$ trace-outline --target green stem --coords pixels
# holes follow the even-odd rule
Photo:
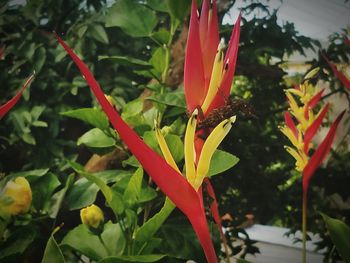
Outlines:
[[[307,218],[307,195],[306,191],[304,192],[303,193],[302,210],[302,263],[306,263],[306,242]]]

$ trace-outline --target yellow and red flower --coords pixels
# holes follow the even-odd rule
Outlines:
[[[324,91],[325,90],[318,91],[316,87],[309,83],[308,79],[312,77],[319,69],[315,69],[308,74],[305,78],[306,79],[302,84],[291,89],[285,90],[289,105],[289,111],[284,113],[285,125],[280,128],[283,134],[289,139],[293,146],[287,146],[285,147],[289,154],[293,156],[296,161],[296,170],[302,173],[303,177],[303,189],[305,196],[307,191],[310,180],[315,171],[326,157],[330,150],[338,126],[345,112],[344,110],[332,124],[328,133],[321,144],[320,144],[311,157],[310,158],[309,151],[312,145],[311,142],[321,125],[323,120],[327,113],[329,108],[329,103],[325,104],[317,113],[314,112],[317,104],[320,100]],[[296,125],[293,116],[297,123]]]
[[[199,151],[195,151],[196,128],[198,111],[194,109],[200,107],[206,114],[212,109],[224,104],[226,95],[228,97],[234,73],[237,55],[240,27],[240,16],[238,20],[232,34],[226,57],[223,56],[222,45],[219,45],[219,41],[216,8],[216,1],[204,0],[200,18],[198,17],[196,1],[192,1],[192,8],[189,33],[186,50],[184,85],[187,107],[191,115],[187,125],[185,136],[185,156],[186,176],[182,175],[171,155],[160,129],[156,128],[156,135],[165,160],[143,142],[137,134],[123,121],[118,113],[108,101],[88,68],[58,35],[55,36],[77,65],[116,131],[156,184],[189,219],[197,235],[205,253],[208,262],[218,262],[211,239],[205,214],[201,190],[201,186],[207,175],[211,158],[217,147],[229,131],[236,116],[222,121],[209,135],[207,139],[202,143]],[[210,196],[215,194],[209,184]],[[217,210],[217,202],[210,205]],[[215,221],[219,220],[218,214],[214,213]]]

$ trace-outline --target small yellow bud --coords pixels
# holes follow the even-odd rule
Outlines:
[[[80,215],[82,223],[90,227],[97,229],[104,220],[104,216],[102,210],[97,206],[93,204],[89,206],[80,210]]]
[[[27,180],[23,177],[17,177],[14,181],[10,180],[5,186],[2,194],[4,198],[9,200],[9,202],[5,204],[2,204],[2,210],[6,213],[12,215],[16,215],[26,213],[29,209],[31,205],[32,199],[32,193],[30,185]]]

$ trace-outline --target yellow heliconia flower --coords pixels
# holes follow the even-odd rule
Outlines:
[[[80,215],[82,223],[88,226],[96,229],[99,228],[99,227],[104,220],[104,215],[101,209],[97,206],[93,204],[89,206],[80,210]]]
[[[16,215],[26,213],[28,212],[31,205],[32,199],[32,193],[30,185],[28,181],[23,177],[17,177],[14,181],[10,180],[5,186],[1,194],[1,198],[2,200],[0,204],[1,208],[0,210],[4,213],[11,215]]]
[[[185,170],[186,178],[196,191],[198,190],[208,173],[210,165],[210,162],[215,151],[219,145],[228,133],[236,119],[236,115],[219,123],[210,134],[204,143],[198,162],[198,165],[195,164],[196,156],[194,145],[198,111],[195,109],[188,121],[185,134],[184,143]],[[156,136],[160,148],[167,163],[180,173],[180,171],[175,162],[170,152],[160,129],[155,124],[156,130]]]

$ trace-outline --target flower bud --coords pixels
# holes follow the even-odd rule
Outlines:
[[[14,181],[10,180],[5,186],[2,193],[2,199],[7,201],[3,202],[2,209],[5,213],[12,215],[16,215],[26,213],[29,209],[31,205],[32,199],[32,193],[30,185],[27,180],[23,177],[17,177]]]
[[[88,226],[89,227],[96,229],[99,228],[99,227],[104,220],[104,216],[102,210],[97,206],[93,204],[89,206],[80,210],[80,215],[82,223]]]

